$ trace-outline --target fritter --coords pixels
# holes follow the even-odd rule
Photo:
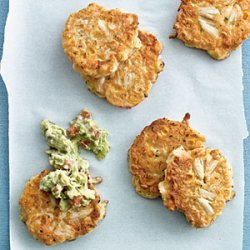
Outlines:
[[[128,59],[135,49],[140,47],[140,42],[138,38],[138,17],[134,14],[124,13],[117,9],[108,10],[94,3],[91,3],[85,8],[77,12],[70,15],[68,19],[62,36],[64,51],[72,62],[74,69],[87,76],[96,77],[94,78],[107,76],[116,71],[120,63]]]
[[[232,176],[232,167],[222,155],[219,150],[212,150],[208,148],[198,148],[191,151],[186,151],[183,147],[179,147],[170,154],[167,163],[167,168],[165,171],[165,180],[159,183],[159,189],[161,193],[164,204],[170,211],[178,210],[184,213],[188,221],[195,227],[207,227],[215,220],[217,216],[221,214],[226,202],[230,200],[234,197]]]
[[[182,122],[168,120],[165,118],[156,120],[150,125],[144,128],[140,135],[136,137],[136,138],[128,153],[129,159],[129,169],[133,176],[132,181],[136,189],[136,192],[142,196],[148,198],[156,198],[160,196],[160,193],[158,187],[159,182],[163,181],[164,177],[164,172],[167,166],[166,161],[171,151],[181,145],[186,149],[192,149],[202,147],[205,141],[205,137],[198,132],[192,129],[189,125],[190,116],[187,112]]]
[[[94,230],[100,220],[104,219],[106,206],[107,202],[101,201],[97,192],[95,198],[87,207],[71,208],[66,212],[62,212],[59,208],[58,201],[49,193],[40,190],[39,186],[42,178],[48,174],[49,170],[44,170],[39,174],[31,178],[26,185],[19,202],[21,210],[21,219],[23,220],[31,234],[37,239],[50,246],[69,240],[73,240]],[[90,188],[96,191],[92,183],[89,183]]]
[[[160,58],[160,54],[162,50],[162,45],[153,34],[139,30],[139,36],[142,46],[140,49],[134,52],[132,56],[119,66],[117,71],[112,75],[108,77],[98,78],[85,77],[88,88],[98,96],[106,98],[108,102],[115,106],[127,108],[133,107],[143,101],[148,95],[152,85],[156,80],[159,72],[163,70],[164,64]]]
[[[227,58],[231,53],[234,50],[240,46],[243,41],[250,35],[250,4],[249,0],[182,0],[174,28],[177,31],[170,37],[177,38],[183,41],[186,46],[198,48],[206,51],[215,59],[219,60]]]

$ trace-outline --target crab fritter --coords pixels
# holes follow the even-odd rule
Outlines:
[[[231,53],[234,50],[240,46],[243,41],[250,35],[250,1],[248,0],[182,0],[174,28],[177,31],[170,37],[177,38],[183,41],[186,46],[198,48],[206,51],[215,59],[219,60],[227,58]]]
[[[234,196],[232,174],[232,167],[222,155],[219,150],[212,150],[208,148],[200,148],[189,151],[185,150],[183,147],[179,147],[171,153],[167,161],[167,168],[165,171],[165,180],[159,183],[159,189],[161,193],[164,204],[170,211],[178,210],[184,213],[188,221],[195,227],[199,228],[208,226],[215,220],[218,215],[222,214],[222,211],[227,201],[231,200]]]
[[[159,72],[163,70],[164,64],[160,58],[160,54],[162,50],[162,45],[154,35],[143,31],[139,31],[139,36],[142,46],[140,49],[133,53],[131,57],[119,66],[118,70],[112,75],[108,77],[96,79],[92,78],[86,78],[86,83],[89,89],[101,97],[105,97],[109,103],[115,106],[129,108],[133,107],[143,101],[148,95],[152,85],[156,80]]]
[[[156,198],[160,196],[160,193],[158,187],[159,182],[163,181],[164,177],[164,172],[167,166],[166,161],[171,151],[181,145],[186,149],[194,149],[200,147],[202,147],[205,141],[205,137],[198,132],[192,129],[189,125],[190,116],[187,112],[182,122],[168,120],[165,118],[156,120],[150,125],[144,128],[140,135],[135,140],[128,153],[129,159],[129,169],[133,176],[132,178],[132,182],[135,187],[137,193],[146,198]]]
[[[40,190],[39,186],[42,178],[48,174],[49,170],[44,170],[44,171],[30,179],[25,188],[22,194],[19,202],[21,210],[21,218],[27,226],[28,229],[33,236],[47,245],[54,245],[69,240],[73,240],[94,230],[97,225],[105,216],[106,202],[104,201],[100,201],[100,196],[96,193],[95,199],[86,207],[72,208],[65,212],[61,211],[58,205],[58,202],[50,193]],[[90,184],[91,189],[95,190],[93,185]]]
[[[117,9],[108,10],[94,3],[91,3],[85,8],[77,12],[70,15],[68,19],[62,36],[64,51],[72,62],[74,69],[85,75],[93,77],[101,77],[109,75],[117,70],[119,64],[127,59],[132,54],[135,49],[140,47],[140,42],[138,38],[138,17],[134,14],[124,13]]]

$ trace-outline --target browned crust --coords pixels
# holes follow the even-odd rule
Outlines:
[[[184,213],[188,221],[195,227],[207,227],[215,220],[217,216],[221,214],[226,202],[230,200],[234,197],[234,193],[232,189],[232,171],[231,167],[226,160],[221,154],[219,150],[212,150],[208,148],[200,148],[193,150],[190,154],[189,152],[184,155],[173,157],[170,161],[165,172],[165,180],[160,185],[165,186],[165,191],[162,191],[162,197],[165,205],[170,211],[178,210]],[[204,180],[197,179],[194,169],[194,159],[198,157],[206,159],[207,154],[211,156],[212,161],[218,161],[218,164],[212,173],[208,165],[205,165],[205,175]],[[208,214],[197,198],[201,197],[199,191],[200,188],[212,192],[215,198],[209,202],[213,210],[214,210],[212,214]]]
[[[132,181],[136,188],[136,191],[141,195],[147,198],[156,198],[160,196],[158,185],[164,178],[164,171],[166,168],[166,161],[171,151],[175,148],[181,145],[188,149],[192,149],[203,146],[205,141],[205,137],[189,127],[189,119],[190,115],[186,114],[182,122],[172,121],[165,118],[159,119],[155,121],[150,125],[144,128],[140,135],[137,136],[128,153],[129,161],[129,169],[133,176],[133,180]]]
[[[198,48],[206,51],[215,59],[219,60],[224,59],[228,57],[232,51],[239,47],[244,40],[249,36],[250,32],[250,2],[247,0],[202,0],[204,1],[196,0],[182,0],[176,20],[176,23],[174,24],[175,34],[171,35],[171,38],[177,38],[183,41],[186,46]],[[199,14],[197,6],[207,7],[208,6],[213,6],[219,10],[221,14],[223,9],[224,8],[231,5],[234,6],[235,4],[239,5],[242,11],[242,14],[233,25],[228,25],[226,19],[220,14],[214,16],[214,23],[219,32],[219,36],[215,37],[203,30],[198,20]]]
[[[138,40],[137,36],[138,32],[137,28],[138,24],[138,19],[137,15],[133,14],[124,13],[117,9],[108,10],[94,3],[91,3],[85,8],[77,12],[70,15],[67,21],[62,35],[64,51],[72,62],[74,69],[85,75],[95,77],[101,77],[109,75],[116,70],[120,62],[125,61],[132,52],[135,47],[138,46],[137,41]],[[105,33],[98,23],[101,19],[107,24],[113,25],[114,24],[118,26],[115,28],[107,28],[110,33]],[[80,24],[82,20],[88,20],[89,25]],[[110,55],[106,58],[106,52],[109,51]]]
[[[135,52],[134,57],[132,54],[131,62],[134,66],[132,72],[137,75],[135,82],[133,82],[126,88],[123,86],[116,84],[110,84],[109,80],[104,86],[106,98],[108,102],[115,106],[129,108],[133,107],[137,105],[145,99],[148,95],[151,89],[152,85],[156,80],[159,72],[163,70],[164,65],[163,61],[158,59],[159,55],[162,50],[162,45],[155,36],[149,33],[145,32],[139,31],[139,38],[142,43],[142,48],[137,52]],[[142,70],[143,66],[147,68],[146,72],[142,74]]]
[[[27,226],[30,233],[37,239],[50,246],[69,240],[73,240],[92,231],[96,227],[98,222],[105,216],[101,206],[99,195],[97,193],[95,199],[87,207],[83,207],[76,209],[71,209],[66,212],[59,211],[58,203],[50,194],[39,189],[40,182],[43,177],[50,172],[47,170],[43,170],[40,174],[33,177],[30,180],[27,184],[20,198],[19,203],[21,210],[21,217]],[[93,184],[89,185],[94,189]]]
[[[153,84],[156,80],[159,72],[163,70],[164,65],[163,61],[159,57],[162,50],[162,45],[153,34],[139,30],[139,34],[138,35],[141,42],[142,46],[139,50],[135,51],[131,57],[126,61],[120,65],[117,71],[111,76],[105,79],[100,88],[100,79],[87,78],[85,77],[88,88],[93,92],[99,96],[106,98],[108,102],[115,106],[126,108],[131,108],[137,105],[145,99],[148,95]]]

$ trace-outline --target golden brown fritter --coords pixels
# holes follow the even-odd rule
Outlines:
[[[231,200],[234,195],[232,187],[233,186],[232,175],[232,169],[230,165],[218,150],[212,150],[208,148],[198,148],[191,151],[186,151],[183,147],[179,147],[170,154],[167,163],[167,168],[165,171],[165,180],[159,183],[159,189],[161,193],[164,204],[170,211],[179,210],[184,213],[188,221],[195,227],[206,227],[210,225],[222,211],[227,201]]]
[[[69,240],[73,240],[92,231],[96,227],[98,222],[104,218],[105,214],[106,202],[101,201],[99,196],[96,192],[96,198],[87,207],[73,208],[70,209],[66,212],[62,212],[59,208],[58,201],[54,199],[52,195],[39,189],[40,182],[43,177],[49,173],[49,170],[44,170],[38,175],[32,177],[26,185],[19,202],[21,210],[21,218],[26,224],[28,229],[33,236],[47,245],[54,245]],[[91,189],[95,190],[93,185],[89,183]]]
[[[232,51],[236,49],[250,34],[250,1],[248,0],[182,0],[174,28],[177,31],[171,37],[180,39],[184,42],[186,46],[198,48],[206,51],[214,58],[218,60],[224,59],[228,57]]]
[[[198,132],[192,129],[189,125],[190,114],[186,114],[182,122],[172,121],[164,118],[156,120],[150,125],[144,128],[140,135],[136,137],[135,141],[129,150],[129,169],[133,176],[132,181],[136,189],[136,192],[146,198],[156,198],[160,196],[158,185],[164,178],[164,172],[167,166],[166,161],[171,151],[181,145],[186,149],[194,149],[203,146],[206,138]]]
[[[129,108],[133,107],[143,101],[148,95],[152,85],[157,78],[159,72],[163,70],[164,64],[162,60],[159,57],[162,50],[162,46],[155,36],[149,33],[143,31],[139,31],[139,36],[142,46],[140,49],[134,52],[132,56],[119,66],[118,70],[112,75],[108,77],[95,79],[90,77],[85,77],[88,88],[99,96],[106,98],[108,102],[115,106]]]
[[[140,47],[140,43],[138,37],[138,19],[137,15],[133,14],[124,13],[117,9],[108,10],[94,3],[91,3],[85,8],[77,12],[70,15],[68,19],[62,36],[64,51],[72,62],[74,69],[87,76],[95,77],[100,77],[107,76],[116,71],[120,62],[126,61],[135,49]]]

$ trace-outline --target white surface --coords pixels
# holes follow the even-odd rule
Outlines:
[[[102,197],[109,200],[107,215],[94,232],[75,241],[53,247],[53,249],[158,249],[242,249],[244,176],[243,169],[243,139],[247,134],[243,108],[242,85],[241,50],[236,50],[228,60],[217,62],[201,51],[184,47],[181,42],[168,39],[178,9],[179,1],[146,1],[140,0],[98,1],[106,7],[117,7],[138,14],[141,28],[155,33],[164,45],[163,57],[166,67],[160,75],[148,98],[138,106],[130,110],[120,109],[112,106],[103,100],[88,92],[79,75],[71,69],[71,63],[64,54],[61,44],[61,33],[68,15],[87,5],[87,1],[39,0],[10,0],[10,13],[7,21],[2,68],[2,74],[9,93],[10,129],[10,212],[11,246],[12,250],[48,249],[39,242],[34,240],[18,217],[18,200],[27,180],[48,166],[47,157],[43,152],[48,147],[40,131],[40,120],[47,118],[66,128],[68,123],[83,107],[87,107],[93,114],[97,122],[112,134],[109,138],[112,148],[106,159],[100,162],[90,153],[82,153],[90,162],[92,175],[103,175],[104,182],[97,187]],[[207,146],[219,148],[233,165],[236,197],[232,202],[228,203],[223,213],[209,229],[196,230],[189,225],[179,212],[170,213],[164,208],[160,200],[148,200],[136,195],[131,184],[131,177],[127,169],[127,151],[134,139],[144,127],[157,118],[164,117],[181,120],[186,111],[191,113],[191,126],[207,136]]]

